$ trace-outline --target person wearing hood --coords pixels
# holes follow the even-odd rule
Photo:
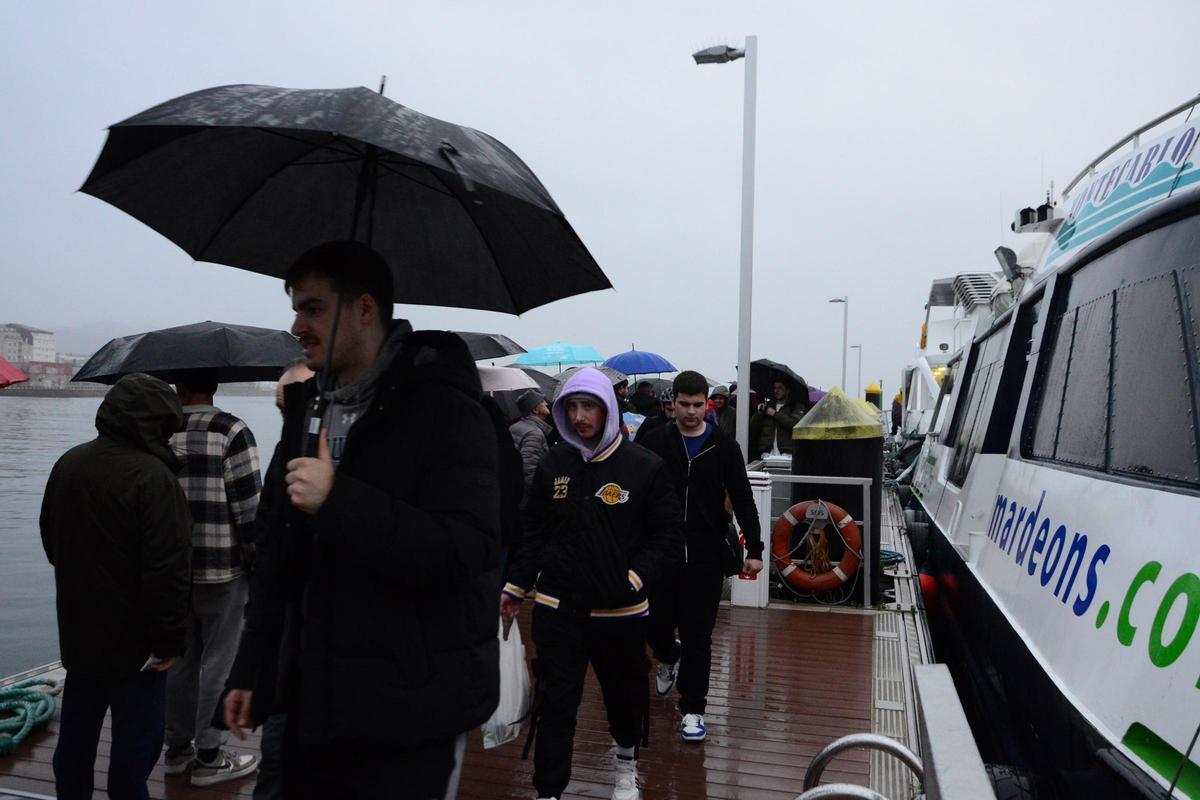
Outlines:
[[[39,521],[44,550],[54,569],[61,660],[67,671],[57,745],[53,759],[57,796],[66,800],[92,797],[96,750],[105,714],[112,709],[112,742],[107,787],[111,797],[148,798],[147,780],[158,759],[164,741],[166,672],[185,649],[191,578],[190,557],[192,522],[186,499],[175,475],[180,467],[168,441],[183,423],[183,412],[175,392],[163,381],[141,373],[123,376],[106,395],[96,415],[97,438],[68,450],[53,467],[45,491]]]
[[[611,734],[616,743],[614,800],[638,800],[636,749],[644,734],[648,666],[645,654],[645,625],[649,610],[646,591],[667,580],[683,559],[682,516],[661,458],[622,437],[616,398],[608,378],[595,368],[584,368],[567,380],[551,410],[564,440],[550,449],[535,471],[527,511],[528,525],[523,543],[512,559],[500,601],[501,614],[512,619],[525,599],[534,600],[532,637],[536,647],[534,721],[536,741],[533,782],[540,798],[559,798],[570,780],[575,720],[589,661],[602,688]]]
[[[735,436],[736,422],[736,409],[730,405],[730,389],[723,385],[719,385],[712,390],[710,398],[716,418],[716,426],[731,438]]]
[[[450,332],[413,331],[406,321],[392,321],[392,271],[379,254],[359,242],[332,242],[310,249],[295,262],[285,281],[296,316],[291,332],[300,340],[310,367],[326,374],[285,387],[282,437],[267,472],[256,522],[261,531],[240,647],[228,680],[223,722],[238,736],[276,711],[288,711],[283,740],[283,796],[290,798],[394,796],[400,778],[407,798],[453,798],[467,732],[487,720],[499,700],[499,675],[494,592],[499,583],[499,497],[496,430],[480,404],[479,374],[463,340]],[[304,452],[311,417],[320,431],[316,457]],[[369,703],[346,688],[370,686]]]

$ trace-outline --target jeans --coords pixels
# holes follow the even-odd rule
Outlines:
[[[253,800],[282,800],[283,792],[282,754],[284,733],[287,725],[287,714],[282,712],[270,715],[262,725],[261,746],[261,758],[253,794]]]
[[[240,576],[230,582],[214,584],[193,583],[187,634],[187,649],[168,673],[167,688],[167,745],[171,747],[185,746],[194,739],[197,750],[208,750],[221,747],[226,743],[227,733],[211,726],[215,711],[238,648],[242,626],[243,613],[248,593],[248,578]]]
[[[103,679],[68,671],[64,688],[57,746],[53,758],[57,795],[60,800],[91,800],[93,793],[96,752],[106,711],[112,710],[112,745],[107,787],[110,800],[149,800],[146,782],[159,757],[164,742],[166,672],[142,672],[131,678],[119,679]]]

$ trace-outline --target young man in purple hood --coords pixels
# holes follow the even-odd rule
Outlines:
[[[536,732],[534,784],[540,798],[559,798],[569,782],[577,711],[589,660],[601,685],[611,732],[617,746],[614,800],[638,800],[636,749],[644,731],[648,665],[644,644],[649,607],[645,590],[664,581],[683,559],[682,514],[660,457],[625,440],[621,433],[617,401],[609,379],[596,369],[584,368],[566,381],[551,411],[563,439],[546,453],[535,472],[529,496],[525,539],[511,563],[499,606],[504,617],[515,616],[523,599],[534,600],[532,637],[536,647],[535,673],[538,679],[534,705]]]

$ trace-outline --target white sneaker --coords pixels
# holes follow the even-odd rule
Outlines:
[[[641,800],[641,795],[638,783],[637,764],[636,760],[631,760],[615,758],[616,765],[615,782],[611,800]]]
[[[207,764],[197,759],[192,766],[191,784],[198,787],[209,786],[240,778],[253,772],[259,767],[258,756],[238,753],[221,749],[215,763]]]
[[[657,669],[655,679],[656,691],[659,697],[666,697],[674,686],[676,681],[677,673],[677,665],[673,664],[660,664]]]
[[[680,729],[681,737],[685,742],[696,742],[703,741],[706,737],[706,730],[704,725],[703,716],[698,714],[684,714]]]

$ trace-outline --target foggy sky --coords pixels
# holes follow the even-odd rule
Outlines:
[[[395,311],[421,327],[503,332],[530,349],[557,340],[590,344],[607,356],[636,345],[722,381],[733,377],[736,360],[743,63],[696,67],[689,54],[702,47],[759,35],[757,170],[753,355],[786,362],[816,386],[840,383],[842,316],[829,297],[850,295],[850,344],[863,344],[863,384],[882,377],[889,398],[917,344],[930,280],[962,271],[994,270],[993,248],[1022,244],[1007,228],[1017,207],[1041,203],[1052,179],[1060,188],[1108,144],[1200,90],[1192,2],[959,3],[436,2],[79,3],[3,0],[0,4],[0,186],[0,318],[55,330],[103,321],[118,335],[206,319],[287,328],[292,318],[280,280],[195,261],[160,235],[107,204],[76,192],[102,147],[106,126],[174,96],[214,85],[254,83],[307,88],[387,84],[387,96],[418,111],[491,133],[517,152],[542,180],[616,288],[553,303],[520,316],[398,304]],[[851,351],[847,383],[855,384],[856,358]]]

